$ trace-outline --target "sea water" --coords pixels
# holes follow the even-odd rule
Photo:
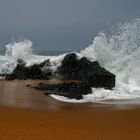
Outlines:
[[[125,103],[126,101],[130,103],[139,103],[140,95],[140,19],[137,18],[129,22],[126,22],[122,24],[117,24],[116,28],[111,32],[113,33],[108,34],[104,32],[100,32],[94,37],[93,42],[84,49],[75,53],[80,57],[85,56],[92,61],[97,60],[101,66],[108,70],[116,75],[116,86],[111,90],[107,90],[103,88],[92,88],[92,94],[84,95],[84,98],[81,100],[69,99],[61,96],[51,95],[55,99],[68,102],[87,102],[110,103]],[[17,64],[17,59],[23,59],[26,63],[27,66],[37,63],[37,64],[42,62],[47,59],[50,59],[51,64],[51,68],[54,72],[57,67],[61,65],[61,62],[67,53],[58,51],[59,52],[35,52],[32,47],[33,45],[30,40],[22,40],[24,41],[12,42],[6,46],[6,52],[1,52],[0,57],[0,73],[11,73]]]

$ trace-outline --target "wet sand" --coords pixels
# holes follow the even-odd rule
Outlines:
[[[140,140],[140,110],[135,109],[129,110],[114,110],[106,111],[108,110],[100,111],[69,111],[63,110],[52,111],[48,110],[42,111],[36,110],[18,109],[0,106],[0,140],[23,140],[27,139],[34,140]]]
[[[86,103],[88,104],[73,104],[60,102],[55,100],[50,97],[44,96],[43,92],[28,88],[24,85],[37,81],[11,81],[0,81],[0,134],[0,140],[27,140],[25,139],[34,140],[140,140],[140,106],[120,106],[122,107],[114,106],[109,106],[94,104]]]

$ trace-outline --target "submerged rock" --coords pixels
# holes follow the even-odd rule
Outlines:
[[[81,99],[83,98],[83,94],[84,95],[91,93],[92,91],[91,87],[86,83],[84,82],[63,82],[59,83],[54,83],[48,84],[40,83],[34,87],[35,89],[42,90],[46,91],[45,95],[46,93],[46,95],[51,94],[55,94],[60,96],[64,96],[69,98],[71,99],[75,98],[76,99]]]
[[[97,87],[95,88],[101,87],[109,89],[112,89],[115,85],[115,75],[101,67],[97,61],[92,62],[85,57],[81,58],[82,59],[77,59],[77,57],[75,53],[71,53],[71,54],[66,55],[63,60],[61,66],[57,69],[57,73],[64,79],[68,79],[77,80],[88,82],[91,87]]]

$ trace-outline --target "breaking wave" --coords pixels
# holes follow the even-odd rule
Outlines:
[[[17,64],[17,60],[20,59],[24,60],[25,61],[27,66],[29,66],[35,64],[35,63],[38,64],[46,60],[46,59],[50,59],[50,61],[52,66],[50,67],[54,70],[60,65],[63,58],[64,58],[65,54],[64,54],[57,56],[51,56],[37,55],[33,54],[32,45],[33,43],[29,40],[22,40],[24,41],[15,42],[9,43],[11,44],[6,45],[6,51],[4,56],[0,56],[0,73],[3,74],[11,73],[13,71]]]
[[[116,87],[112,90],[106,90],[101,88],[97,89],[93,88],[93,93],[88,95],[84,95],[84,99],[78,101],[74,100],[70,100],[66,98],[54,95],[51,96],[59,100],[71,102],[101,102],[111,100],[121,100],[140,99],[140,19],[135,19],[127,23],[126,21],[124,24],[117,24],[115,31],[114,29],[110,35],[104,32],[99,32],[97,36],[93,39],[93,43],[79,53],[76,53],[80,56],[85,56],[93,61],[97,60],[100,64],[102,66],[116,75]],[[35,63],[39,63],[47,59],[50,59],[53,71],[60,65],[62,60],[66,54],[64,54],[57,56],[45,56],[37,55],[33,54],[32,47],[32,42],[28,40],[23,41],[10,43],[11,44],[6,45],[7,50],[4,56],[0,56],[0,73],[8,73],[12,72],[16,65],[16,59],[22,59],[26,61],[27,65],[31,65]]]

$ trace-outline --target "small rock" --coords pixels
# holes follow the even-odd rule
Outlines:
[[[83,98],[83,95],[91,93],[92,91],[91,87],[86,83],[84,82],[63,82],[59,83],[49,84],[40,83],[36,86],[34,88],[38,90],[44,90],[46,91],[45,95],[52,94],[54,94],[67,97],[71,99],[76,98],[74,99],[78,99],[78,100]]]

